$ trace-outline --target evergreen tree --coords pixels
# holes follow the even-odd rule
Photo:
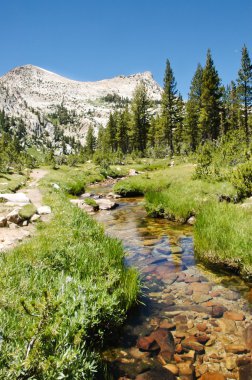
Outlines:
[[[202,141],[210,140],[214,140],[218,138],[220,130],[220,121],[221,103],[220,99],[222,94],[221,95],[220,81],[217,70],[215,68],[214,63],[212,59],[210,50],[207,51],[206,65],[203,70],[202,86],[201,101],[201,108],[199,120],[199,126],[201,134]]]
[[[229,131],[233,131],[238,129],[240,126],[240,109],[239,100],[237,92],[237,88],[235,84],[235,82],[231,81],[230,85],[228,85],[223,93],[224,93],[223,99],[222,116],[222,122],[221,120],[223,134],[224,133],[225,134]]]
[[[248,51],[245,44],[242,49],[241,67],[238,73],[238,92],[243,112],[243,124],[246,136],[247,143],[249,143],[250,134],[249,131],[248,119],[249,113],[251,109],[252,103],[252,67],[251,62]]]
[[[108,138],[108,142],[110,147],[110,151],[112,152],[116,152],[117,148],[117,114],[116,112],[114,113],[110,113],[109,120],[106,129]]]
[[[174,145],[174,149],[177,154],[181,154],[183,143],[184,122],[184,104],[181,93],[179,94],[176,100],[176,125],[175,129],[173,133]]]
[[[176,126],[176,96],[177,92],[175,79],[169,60],[166,61],[166,66],[164,80],[164,85],[161,104],[162,110],[162,116],[163,138],[164,142],[169,145],[170,151],[172,155],[174,151],[173,142],[173,131]]]
[[[94,153],[96,145],[96,139],[94,134],[94,130],[92,126],[89,126],[86,138],[86,144],[85,146],[87,155],[91,158]]]
[[[202,84],[203,78],[203,68],[199,63],[191,83],[189,97],[186,106],[185,134],[184,138],[187,143],[192,151],[195,151],[197,146],[199,142],[199,119],[201,107]]]
[[[147,140],[149,125],[150,124],[149,119],[149,109],[151,104],[148,97],[146,85],[142,81],[136,88],[133,95],[132,103],[131,107],[132,113],[132,121],[130,131],[130,139],[131,151],[137,151],[144,152],[146,148],[147,144]]]
[[[128,107],[128,105],[126,105],[125,110],[124,110],[120,113],[118,117],[118,121],[117,136],[116,136],[118,148],[120,149],[123,154],[127,153],[129,149],[129,133],[130,119],[130,115]]]

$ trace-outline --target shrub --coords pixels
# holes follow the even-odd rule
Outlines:
[[[234,171],[231,180],[234,186],[237,190],[237,194],[239,199],[240,199],[251,196],[252,194],[252,161],[251,161],[246,162],[246,163],[238,165],[236,169]]]

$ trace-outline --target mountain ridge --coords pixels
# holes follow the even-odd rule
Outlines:
[[[135,88],[142,80],[146,85],[149,97],[156,102],[160,101],[162,90],[158,83],[155,81],[150,71],[128,75],[128,76],[121,75],[108,79],[104,79],[92,82],[85,82],[73,80],[31,64],[14,67],[0,78],[0,109],[5,111],[8,116],[22,119],[27,129],[28,133],[38,135],[39,138],[45,134],[53,141],[53,135],[55,126],[50,115],[55,114],[59,106],[64,106],[64,108],[74,115],[72,119],[72,123],[62,126],[63,133],[69,136],[73,136],[84,143],[86,134],[89,126],[92,125],[97,133],[100,126],[105,126],[109,118],[109,114],[120,107],[120,102],[131,101]]]

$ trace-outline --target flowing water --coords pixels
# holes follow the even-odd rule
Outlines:
[[[251,320],[250,303],[252,296],[249,286],[237,277],[229,274],[216,274],[197,264],[194,256],[193,237],[193,228],[188,225],[179,225],[166,220],[148,217],[145,211],[142,198],[123,198],[116,201],[120,204],[115,210],[98,212],[94,218],[104,225],[106,233],[121,240],[126,252],[126,265],[133,266],[139,270],[141,276],[143,287],[139,305],[132,310],[125,325],[113,340],[112,347],[104,352],[104,358],[108,363],[115,380],[123,376],[128,379],[135,379],[139,373],[153,369],[158,373],[160,365],[168,363],[159,356],[157,351],[147,352],[136,347],[139,337],[148,336],[153,331],[159,328],[164,328],[173,332],[176,344],[180,344],[184,337],[178,333],[182,327],[177,316],[182,316],[186,318],[186,329],[182,328],[185,333],[197,336],[196,323],[207,323],[208,327],[206,331],[210,340],[213,334],[218,334],[216,343],[203,348],[208,356],[218,348],[220,359],[213,363],[209,360],[202,364],[199,358],[195,358],[193,374],[184,378],[193,379],[198,369],[198,376],[201,365],[207,365],[210,372],[214,370],[223,373],[236,374],[237,369],[225,368],[226,353],[223,344],[243,344],[243,330]],[[219,328],[214,319],[221,316],[225,310],[235,310],[244,313],[244,321],[235,321],[235,326],[215,332]],[[219,315],[210,314],[216,305],[221,310]],[[96,188],[96,192],[108,190],[104,188]],[[229,330],[230,341],[224,337]],[[161,375],[155,378],[162,378]],[[223,306],[227,309],[222,310]]]

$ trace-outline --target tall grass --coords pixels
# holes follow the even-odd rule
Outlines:
[[[246,278],[252,278],[252,227],[251,220],[252,214],[251,210],[246,210],[238,205],[210,202],[204,205],[204,209],[198,215],[194,235],[196,256],[206,264],[225,268],[239,273]]]
[[[0,328],[1,344],[0,379],[93,379],[99,368],[99,350],[106,339],[124,320],[127,310],[136,300],[138,291],[138,276],[135,270],[124,267],[124,254],[121,242],[105,235],[102,227],[81,210],[70,204],[64,194],[52,191],[47,193],[46,202],[53,207],[54,218],[49,224],[39,224],[37,235],[28,242],[7,253],[0,256],[1,273],[0,282]]]

